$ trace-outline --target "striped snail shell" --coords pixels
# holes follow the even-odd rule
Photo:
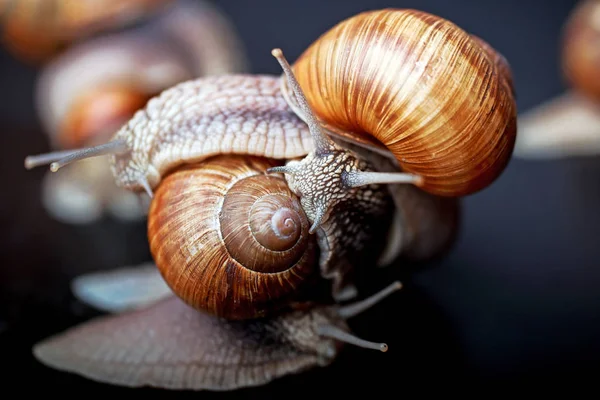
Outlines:
[[[420,176],[419,186],[430,193],[446,196],[465,196],[489,186],[502,172],[510,159],[516,138],[516,105],[509,66],[505,59],[482,40],[469,34],[451,22],[435,15],[408,9],[385,9],[365,12],[344,20],[318,38],[293,64],[294,73],[320,123],[330,132],[366,146],[391,153],[404,171]],[[283,90],[289,103],[302,118],[286,79],[282,77]]]
[[[266,158],[235,156],[217,156],[201,163],[182,166],[166,176],[156,190],[148,215],[148,236],[152,255],[165,281],[180,298],[193,307],[231,320],[262,317],[285,306],[287,302],[301,291],[301,286],[316,269],[317,246],[315,237],[308,235],[309,223],[296,196],[291,192],[283,178],[264,174],[265,169],[278,164]]]

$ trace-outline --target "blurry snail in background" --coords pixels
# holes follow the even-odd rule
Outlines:
[[[230,22],[216,9],[207,3],[179,1],[150,23],[141,27],[97,37],[75,45],[45,66],[38,81],[36,91],[37,108],[44,130],[48,133],[50,144],[54,149],[67,151],[106,142],[135,112],[146,104],[147,100],[177,83],[202,76],[241,72],[247,69],[242,47]],[[64,174],[48,174],[44,179],[43,202],[45,207],[54,218],[67,223],[90,223],[100,218],[107,212],[120,219],[137,219],[145,216],[145,207],[133,193],[115,187],[107,161],[100,159],[90,159],[66,169]]]
[[[0,0],[0,23],[3,45],[13,54],[22,61],[38,64],[46,62],[72,44],[80,40],[89,38],[100,33],[118,29],[132,25],[152,16],[176,0],[102,0],[82,1],[60,0]]]
[[[115,303],[102,307],[103,297],[92,295],[115,287],[119,274],[80,280],[73,286],[82,299],[102,308],[123,311],[73,328],[35,345],[34,354],[42,363],[106,383],[138,387],[224,390],[263,384],[287,374],[332,363],[344,342],[387,351],[387,345],[370,343],[352,336],[345,321],[401,286],[395,282],[372,298],[361,296],[357,276],[373,275],[375,266],[389,265],[400,258],[424,260],[439,254],[451,243],[458,225],[459,198],[487,188],[501,175],[512,154],[516,131],[516,106],[509,63],[490,46],[445,19],[417,10],[394,9],[368,11],[344,20],[323,35],[290,66],[279,48],[272,51],[283,70],[282,76],[235,74],[200,78],[173,86],[150,100],[107,143],[66,153],[32,155],[26,159],[26,167],[48,164],[54,172],[76,161],[108,155],[116,186],[152,198],[148,212],[148,238],[156,270],[147,273],[164,280],[153,304],[151,294],[123,296],[140,307]],[[128,288],[143,291],[141,285]]]
[[[569,16],[563,29],[561,45],[561,68],[568,87],[566,92],[532,108],[519,116],[519,132],[514,155],[519,158],[530,159],[550,159],[568,157],[596,155],[600,153],[600,0],[584,0],[579,2]]]

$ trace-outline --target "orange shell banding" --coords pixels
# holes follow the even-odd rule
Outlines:
[[[508,62],[481,39],[473,37],[451,22],[440,17],[416,10],[386,9],[365,12],[343,21],[325,33],[306,50],[294,64],[293,69],[311,107],[326,129],[343,136],[354,135],[354,141],[379,142],[392,152],[404,171],[422,176],[422,189],[436,195],[449,196],[465,196],[489,186],[504,170],[512,154],[516,137],[516,122],[517,110]]]

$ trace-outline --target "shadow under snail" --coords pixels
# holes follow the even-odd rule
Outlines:
[[[284,73],[281,77],[245,74],[202,78],[178,84],[154,98],[114,135],[108,143],[63,154],[48,154],[26,158],[27,168],[49,163],[53,172],[72,162],[108,154],[117,186],[152,197],[148,218],[148,235],[152,256],[164,280],[180,300],[198,310],[198,319],[213,317],[241,327],[259,320],[271,324],[293,314],[297,299],[311,295],[311,276],[330,282],[334,305],[357,297],[353,274],[411,253],[414,258],[428,258],[445,246],[455,232],[459,198],[487,187],[499,176],[510,158],[516,130],[516,107],[508,63],[488,45],[444,19],[416,10],[387,9],[362,13],[343,21],[322,36],[297,61],[292,69],[279,49],[272,50]],[[55,367],[73,369],[70,358],[60,359],[60,352],[49,350]],[[116,382],[121,378],[104,372],[95,378]],[[303,311],[304,315],[321,312],[319,307]],[[195,383],[213,388],[209,381]]]

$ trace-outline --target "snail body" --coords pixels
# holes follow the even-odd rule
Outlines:
[[[33,355],[44,365],[102,383],[130,387],[153,387],[176,390],[202,390],[225,391],[264,385],[283,376],[301,373],[317,367],[326,367],[334,361],[347,344],[383,352],[388,351],[388,344],[365,341],[353,335],[347,322],[401,288],[400,282],[395,282],[380,291],[355,303],[346,305],[314,303],[298,303],[285,312],[268,318],[234,321],[216,317],[193,308],[175,296],[168,296],[140,309],[96,318],[40,341],[33,348]]]

